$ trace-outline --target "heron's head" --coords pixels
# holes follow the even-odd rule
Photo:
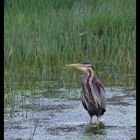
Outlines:
[[[84,72],[85,72],[89,69],[94,69],[91,63],[87,62],[80,62],[82,63],[70,64],[66,65],[66,66],[78,69]]]

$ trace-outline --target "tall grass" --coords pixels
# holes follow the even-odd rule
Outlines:
[[[115,85],[116,86],[135,86],[135,16],[135,0],[5,0],[4,7],[4,69],[5,91],[8,92],[13,86],[13,82],[17,82],[20,88],[29,88],[30,81],[33,85],[37,81],[58,81],[57,87],[61,87],[69,85],[74,86],[80,82],[79,77],[79,72],[65,69],[65,64],[83,61],[88,61],[92,63],[98,71],[101,78],[104,82],[105,86]],[[40,88],[43,87],[49,88],[50,84],[40,84]],[[85,35],[80,36],[80,32]]]

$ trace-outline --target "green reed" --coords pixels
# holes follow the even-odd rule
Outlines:
[[[56,87],[60,88],[63,87],[76,87],[80,84],[79,72],[65,68],[65,64],[72,63],[76,63],[82,61],[89,61],[95,66],[105,86],[126,86],[135,87],[135,33],[135,0],[55,0],[14,0],[10,1],[6,0],[4,7],[4,78],[6,87],[5,92],[7,93],[15,90],[12,83],[17,82],[18,89],[25,89],[34,88],[35,82],[39,82],[39,88],[51,88],[50,82],[45,82],[45,84],[40,84],[44,81],[57,81]],[[81,32],[84,35],[80,36]]]

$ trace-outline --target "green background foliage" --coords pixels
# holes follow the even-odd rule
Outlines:
[[[83,61],[88,61],[92,63],[97,70],[105,86],[126,86],[135,87],[135,43],[136,34],[135,33],[136,28],[135,24],[135,0],[5,0],[4,3],[4,70],[5,92],[13,91],[16,84],[18,89],[21,88],[26,89],[34,88],[37,82],[39,82],[39,88],[47,88],[51,87],[50,81],[54,81],[57,83],[52,87],[79,87],[80,80],[79,76],[79,72],[71,69],[69,70],[65,68],[65,65],[71,63],[75,63]],[[85,35],[80,36],[81,32]]]

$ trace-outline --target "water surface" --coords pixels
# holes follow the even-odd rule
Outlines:
[[[5,123],[4,129],[5,133],[4,135],[6,140],[13,140],[17,139],[19,140],[23,139],[46,140],[90,140],[92,139],[97,140],[134,140],[136,136],[136,113],[135,90],[130,90],[123,88],[118,88],[114,89],[106,88],[107,98],[107,110],[101,118],[101,122],[100,126],[96,126],[95,122],[97,121],[95,116],[92,125],[89,124],[89,118],[88,114],[83,107],[80,100],[80,89],[74,90],[68,90],[64,89],[54,90],[50,91],[46,90],[39,92],[32,97],[28,92],[25,102],[24,107],[20,100],[22,97],[17,95],[16,102],[15,113],[12,117],[10,114],[10,109],[5,107],[4,125]]]

